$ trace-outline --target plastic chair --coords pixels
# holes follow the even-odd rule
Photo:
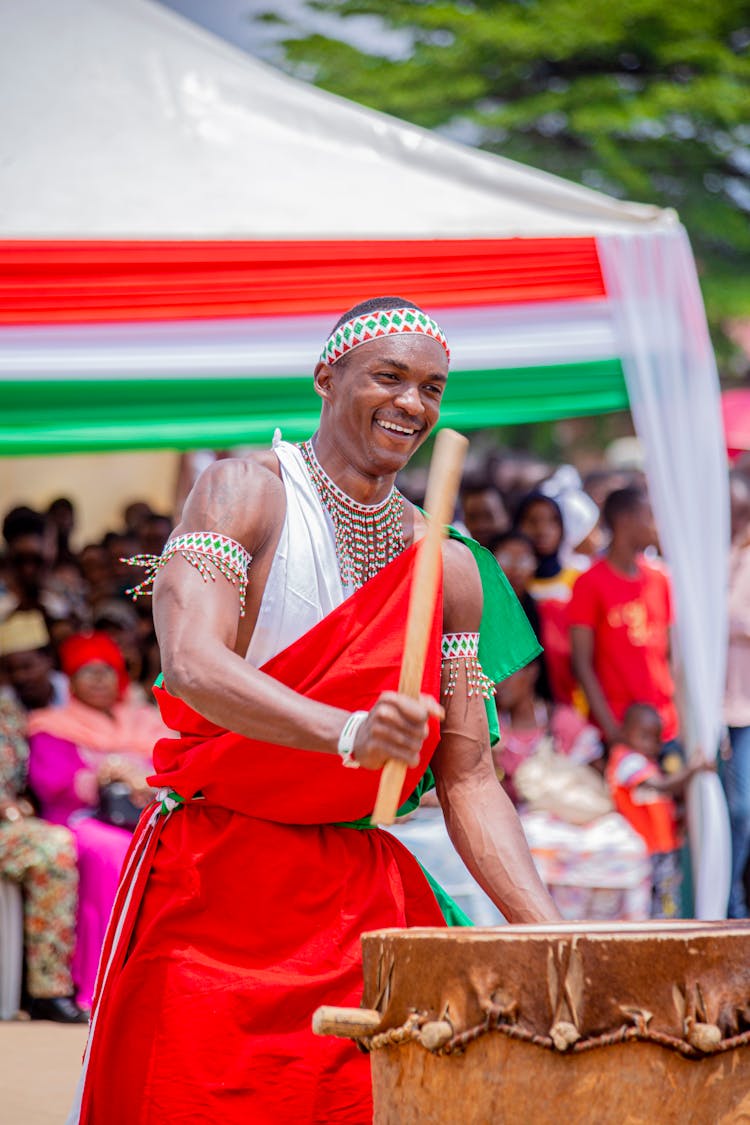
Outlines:
[[[14,1018],[20,1006],[21,994],[23,959],[23,902],[20,887],[12,881],[0,878],[0,1020],[6,1021]]]

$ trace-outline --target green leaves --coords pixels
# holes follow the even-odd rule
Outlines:
[[[341,39],[313,36],[285,41],[290,69],[301,67],[326,89],[427,127],[451,129],[460,121],[470,123],[479,146],[618,195],[677,208],[690,233],[700,260],[721,268],[723,280],[714,293],[727,293],[732,286],[726,277],[750,273],[750,4],[745,0],[683,0],[677,5],[654,0],[468,0],[430,3],[425,0],[317,0],[314,8],[341,16]],[[359,16],[379,17],[390,44],[398,31],[398,57],[384,57],[376,34],[367,53],[346,41]]]

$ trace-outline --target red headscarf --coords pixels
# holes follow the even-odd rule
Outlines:
[[[81,668],[89,663],[100,662],[107,664],[117,673],[120,699],[124,696],[129,683],[129,679],[121,651],[109,636],[101,631],[85,634],[77,634],[68,638],[61,644],[59,652],[62,669],[67,676],[72,676]]]

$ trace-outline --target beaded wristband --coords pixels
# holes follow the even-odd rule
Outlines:
[[[240,616],[244,616],[247,584],[247,574],[252,558],[242,545],[229,537],[213,532],[196,531],[174,537],[167,542],[161,555],[139,555],[120,560],[132,566],[145,567],[148,573],[143,582],[125,592],[135,601],[139,595],[152,594],[155,577],[174,555],[179,554],[198,570],[205,583],[210,578],[215,582],[215,575],[210,566],[214,567],[231,583],[238,586],[240,601]]]
[[[340,734],[337,749],[343,765],[349,768],[359,768],[361,764],[353,758],[354,745],[357,732],[368,716],[368,711],[360,710],[350,714],[345,723]]]
[[[495,683],[484,673],[478,658],[479,633],[454,633],[443,635],[441,645],[442,668],[448,672],[448,679],[443,695],[452,696],[455,692],[459,669],[463,663],[467,683],[468,695],[480,694],[486,699],[491,699],[494,694]]]

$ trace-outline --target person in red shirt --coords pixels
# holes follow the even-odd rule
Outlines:
[[[610,750],[606,775],[616,809],[643,838],[648,848],[652,869],[652,918],[666,918],[679,916],[681,875],[679,849],[681,844],[677,828],[677,815],[674,796],[682,793],[689,779],[701,769],[710,768],[702,758],[673,774],[667,775],[657,765],[662,743],[662,723],[657,710],[648,704],[636,703],[628,707],[621,726],[620,739]]]
[[[649,703],[660,717],[665,748],[676,744],[680,731],[670,659],[670,636],[673,617],[670,584],[662,564],[645,559],[642,552],[657,539],[650,503],[641,489],[629,487],[612,492],[604,504],[603,517],[613,536],[606,555],[576,580],[568,610],[570,627],[573,669],[586,697],[591,715],[610,745],[617,740],[621,722],[630,703]]]

